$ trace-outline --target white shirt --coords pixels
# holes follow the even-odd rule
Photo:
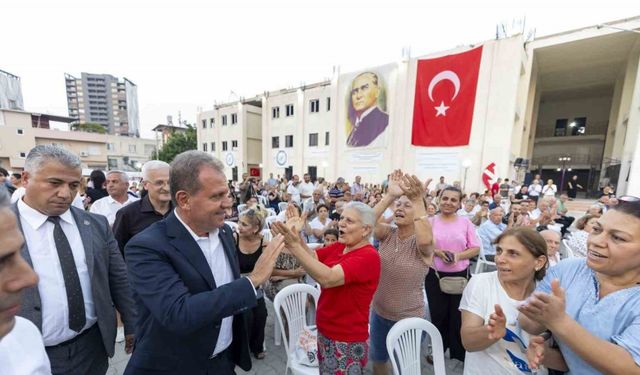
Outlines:
[[[0,340],[0,374],[15,375],[51,375],[50,362],[45,350],[42,337],[36,326],[28,320],[18,316],[15,316],[15,324],[12,330]]]
[[[550,185],[545,185],[542,189],[544,196],[555,196],[555,195],[557,192],[557,186],[554,184]]]
[[[539,196],[542,190],[542,186],[539,184],[531,184],[530,186],[529,184],[528,192],[530,196],[535,197]]]
[[[327,216],[325,224],[321,224],[323,223],[319,220],[319,216],[315,218],[309,224],[309,225],[312,230],[319,229],[324,229],[325,227],[331,223],[331,218],[330,220]],[[312,232],[311,233],[307,233],[308,239],[308,243],[316,243],[320,242],[321,239],[314,236]]]
[[[38,289],[42,306],[42,335],[46,346],[53,346],[75,337],[78,333],[69,328],[69,310],[63,276],[53,234],[54,224],[48,221],[48,217],[27,205],[24,201],[20,199],[18,206],[24,236],[32,262],[34,271],[39,275]],[[92,294],[90,277],[86,261],[85,249],[76,223],[71,211],[67,210],[60,217],[60,224],[66,236],[71,247],[81,285],[85,308],[86,322],[83,330],[92,326],[97,320]],[[88,222],[82,225],[89,225]]]
[[[471,212],[467,212],[464,208],[462,208],[457,211],[457,215],[466,217],[470,220],[472,219],[480,208],[476,205],[472,210]]]
[[[211,270],[217,287],[227,284],[233,281],[233,273],[231,268],[229,259],[227,259],[223,246],[218,235],[219,230],[217,228],[214,232],[209,232],[208,237],[199,237],[179,216],[178,212],[174,210],[176,217],[188,231],[201,249],[208,264]],[[228,348],[232,341],[233,335],[232,329],[233,315],[222,319],[221,326],[217,342],[213,350],[212,355],[213,356]]]
[[[300,196],[300,191],[298,187],[294,186],[294,184],[292,183],[290,183],[287,188],[286,192],[291,195],[292,200],[297,203],[299,204],[300,202],[301,197]]]
[[[494,305],[499,304],[503,310],[506,318],[506,327],[512,340],[508,341],[504,338],[485,349],[480,351],[466,353],[464,368],[464,375],[505,374],[521,375],[525,372],[517,368],[528,368],[525,348],[529,342],[529,335],[519,326],[517,321],[518,313],[517,307],[520,302],[509,297],[499,282],[497,271],[477,274],[472,277],[464,290],[460,304],[460,310],[468,311],[484,319],[484,325],[488,323],[489,318],[495,309]],[[540,369],[537,374],[547,374],[547,369]]]
[[[123,204],[115,200],[111,196],[107,196],[99,199],[92,204],[90,208],[91,213],[99,214],[107,217],[110,226],[113,226],[115,219],[117,211],[123,207],[140,199],[127,194],[127,201]]]
[[[316,189],[311,181],[307,183],[303,182],[301,182],[298,186],[299,194],[302,195],[306,196],[308,198],[312,197],[313,191]]]

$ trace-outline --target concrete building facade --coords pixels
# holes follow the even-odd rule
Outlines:
[[[499,176],[527,182],[535,172],[542,174],[543,179],[551,179],[565,191],[569,177],[576,174],[588,193],[595,194],[600,184],[608,182],[616,186],[618,194],[640,194],[640,90],[639,68],[640,54],[640,16],[525,41],[522,34],[411,58],[384,65],[341,74],[338,70],[330,81],[292,89],[265,92],[261,97],[262,157],[254,162],[262,165],[262,174],[287,175],[312,172],[331,181],[342,176],[351,182],[357,174],[365,181],[380,183],[393,168],[401,168],[422,178],[444,176],[450,182],[458,180],[469,191],[481,191]],[[469,145],[456,147],[417,147],[411,145],[417,64],[419,60],[459,53],[481,45],[483,47]],[[384,101],[389,122],[383,137],[365,147],[349,147],[344,125],[348,115],[347,100],[353,80],[360,72],[376,72],[385,85]],[[205,143],[217,142],[225,136],[214,129],[198,129],[199,148]],[[202,112],[199,118],[218,117]],[[216,156],[224,157],[216,147]]]
[[[80,79],[65,73],[65,79],[69,116],[76,119],[78,123],[97,123],[103,126],[109,134],[138,137],[140,133],[137,92],[137,86],[126,78],[120,79],[108,74],[92,74],[82,72]]]
[[[23,169],[26,156],[33,147],[40,144],[54,144],[67,149],[79,156],[85,169],[115,169],[129,171],[135,171],[140,170],[142,164],[150,159],[152,153],[155,149],[156,140],[74,131],[53,130],[48,127],[49,121],[56,122],[70,122],[74,119],[57,116],[44,115],[21,111],[9,110],[0,110],[0,166],[8,170],[19,171]],[[39,121],[47,123],[47,127],[38,127],[34,125]]]

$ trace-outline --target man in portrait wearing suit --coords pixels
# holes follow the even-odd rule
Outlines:
[[[370,145],[379,135],[383,133],[387,126],[389,121],[389,115],[381,110],[377,104],[380,91],[378,76],[372,72],[364,72],[355,77],[352,83],[351,94],[351,106],[349,109],[349,118],[353,126],[347,140],[347,145],[353,147],[361,147]]]
[[[30,151],[26,159],[22,177],[25,190],[25,196],[12,206],[25,240],[21,253],[40,278],[36,287],[25,290],[19,315],[33,322],[42,333],[53,374],[105,374],[108,368],[108,357],[113,356],[116,333],[116,308],[120,313],[125,327],[127,353],[132,350],[135,309],[122,256],[105,217],[89,213],[71,206],[81,181],[81,162],[77,156],[64,149],[50,145],[38,145]]]
[[[199,151],[187,151],[177,156],[171,164],[169,182],[175,210],[164,219],[155,223],[131,239],[125,247],[129,275],[139,315],[136,330],[135,349],[125,371],[125,375],[162,374],[213,374],[220,375],[233,374],[236,365],[247,371],[251,368],[245,318],[245,312],[257,304],[256,287],[265,282],[272,272],[277,256],[284,246],[282,236],[275,237],[262,253],[253,270],[247,277],[240,277],[238,260],[231,229],[225,222],[225,213],[233,204],[222,163],[207,153]]]

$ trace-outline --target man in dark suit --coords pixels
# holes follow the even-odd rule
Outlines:
[[[77,156],[64,149],[50,145],[38,145],[29,152],[22,177],[25,189],[25,196],[12,206],[25,241],[21,251],[22,255],[40,277],[37,287],[25,290],[22,306],[18,314],[34,323],[42,333],[53,374],[105,374],[108,368],[108,356],[113,356],[116,332],[116,307],[120,313],[125,326],[127,341],[126,350],[130,353],[133,343],[133,328],[135,317],[134,305],[123,260],[106,218],[102,216],[88,213],[70,205],[77,193],[81,178],[81,163]]]
[[[387,126],[389,121],[389,115],[381,110],[377,105],[378,98],[380,93],[379,82],[377,74],[370,72],[364,72],[355,77],[352,83],[351,98],[351,107],[349,110],[349,117],[353,127],[347,139],[347,145],[353,147],[361,147],[370,145],[379,135],[383,133]]]
[[[284,246],[282,236],[273,239],[258,260],[253,272],[247,277],[240,277],[238,260],[230,227],[224,223],[225,213],[232,205],[223,165],[220,161],[201,151],[187,151],[177,156],[171,164],[170,187],[175,209],[166,219],[155,223],[131,239],[125,247],[126,259],[139,317],[136,327],[135,349],[125,371],[125,375],[160,374],[214,374],[218,375],[233,374],[236,364],[246,371],[251,368],[245,318],[245,312],[258,304],[255,288],[267,280],[272,272],[277,256]]]

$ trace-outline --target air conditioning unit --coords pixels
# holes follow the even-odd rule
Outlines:
[[[85,151],[81,151],[83,152],[80,152],[80,156],[83,157],[88,157],[89,155],[89,153]]]

